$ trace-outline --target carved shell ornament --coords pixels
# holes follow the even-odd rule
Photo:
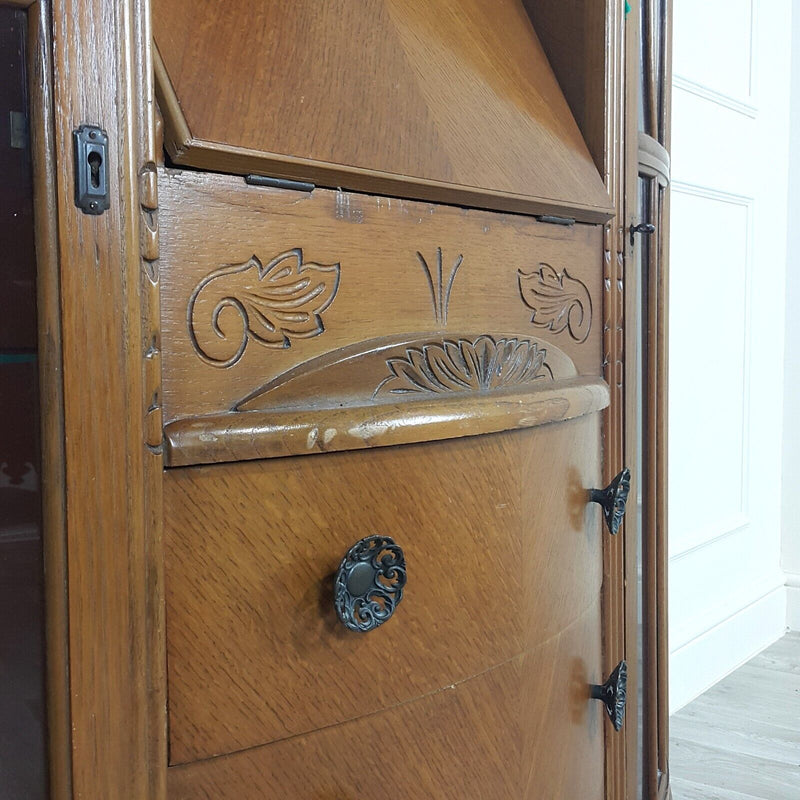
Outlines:
[[[265,347],[283,349],[290,347],[292,338],[313,338],[325,331],[321,315],[331,304],[339,288],[340,267],[338,263],[327,265],[304,261],[302,248],[295,248],[280,254],[264,265],[255,254],[245,263],[224,266],[204,277],[193,290],[187,308],[187,321],[190,340],[197,355],[208,364],[218,367],[230,367],[239,361],[251,340]]]
[[[390,395],[438,394],[484,391],[521,385],[552,376],[545,362],[546,350],[535,343],[524,339],[510,338],[495,339],[488,335],[481,335],[474,339],[444,340],[406,349],[404,356],[389,358],[386,362],[391,374],[379,384],[373,396]]]
[[[531,322],[535,325],[559,333],[566,330],[576,342],[581,343],[587,339],[591,328],[592,314],[592,307],[590,294],[586,286],[579,280],[571,277],[565,268],[560,274],[552,266],[543,263],[538,270],[528,273],[518,270],[518,284],[522,300],[533,312]]]

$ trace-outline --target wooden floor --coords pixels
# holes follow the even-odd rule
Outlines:
[[[670,718],[670,754],[673,800],[800,800],[800,632],[789,634],[741,667]]]

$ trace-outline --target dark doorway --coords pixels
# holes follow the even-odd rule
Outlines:
[[[26,82],[26,14],[18,9],[0,6],[0,533],[0,800],[45,800],[47,788],[46,776],[43,605],[43,554],[41,508],[36,296],[36,281],[31,164]]]

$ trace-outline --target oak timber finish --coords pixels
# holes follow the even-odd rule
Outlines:
[[[166,458],[171,466],[244,460],[377,447],[470,436],[570,419],[607,408],[609,398],[608,386],[599,378],[578,378],[542,385],[535,390],[477,394],[454,394],[450,397],[340,408],[224,414],[175,421],[165,428]]]
[[[252,3],[246,0],[153,0],[159,95],[166,122],[166,145],[175,163],[223,172],[258,173],[312,181],[324,186],[530,213],[566,213],[584,221],[601,222],[611,216],[613,206],[520,0],[349,0]]]
[[[608,76],[613,74],[613,61],[617,53],[612,41],[613,35],[607,24],[609,15],[614,13],[615,2],[598,2],[594,0],[523,0],[523,5],[531,20],[561,89],[567,101],[600,174],[606,176],[610,160],[606,138],[608,124],[617,110],[608,102],[604,84]],[[610,195],[613,187],[607,186]]]
[[[54,781],[54,791],[61,797],[164,800],[166,797],[259,799],[273,796],[359,800],[387,792],[387,784],[407,798],[620,798],[625,764],[614,758],[623,741],[609,732],[600,703],[588,703],[588,683],[600,682],[630,646],[636,625],[624,629],[615,591],[624,584],[621,539],[602,538],[594,509],[582,523],[577,522],[578,507],[565,540],[577,546],[577,570],[586,563],[589,545],[582,539],[597,534],[604,552],[602,626],[597,597],[573,623],[524,654],[477,675],[467,674],[453,688],[440,688],[396,706],[323,729],[252,749],[167,769],[164,646],[168,621],[171,636],[190,636],[174,629],[172,616],[165,618],[162,525],[179,506],[175,499],[180,492],[169,487],[195,473],[199,476],[232,473],[231,484],[237,490],[229,497],[225,516],[215,510],[214,518],[227,524],[249,505],[257,522],[256,507],[275,484],[256,480],[260,498],[243,477],[249,470],[291,468],[297,461],[363,460],[370,482],[389,453],[440,448],[465,454],[469,446],[480,456],[494,454],[486,440],[515,441],[537,436],[544,430],[570,431],[586,419],[514,432],[371,452],[350,452],[304,459],[274,459],[268,462],[162,471],[165,463],[193,463],[192,459],[216,458],[214,447],[204,441],[211,428],[204,428],[193,443],[209,453],[197,452],[187,462],[172,461],[175,445],[171,433],[181,431],[171,426],[192,425],[205,416],[240,421],[228,399],[261,402],[275,397],[271,392],[251,397],[253,389],[265,388],[270,376],[266,349],[249,340],[246,352],[225,374],[241,368],[249,380],[240,380],[248,391],[208,401],[211,411],[163,417],[167,432],[165,458],[161,454],[161,376],[171,377],[162,363],[158,308],[167,308],[159,298],[159,275],[181,267],[164,262],[181,237],[182,219],[170,216],[156,195],[164,185],[166,173],[155,173],[154,163],[162,163],[160,144],[154,148],[152,77],[148,0],[126,0],[113,6],[96,1],[43,0],[43,51],[52,50],[53,174],[60,179],[47,181],[56,195],[52,231],[58,236],[59,272],[48,277],[59,285],[46,287],[60,304],[62,342],[55,340],[57,353],[63,353],[63,373],[50,371],[51,389],[64,388],[63,418],[57,391],[50,393],[53,424],[49,450],[58,459],[58,426],[63,422],[65,543],[62,553],[54,537],[49,601],[60,595],[68,602],[69,625],[50,639],[50,654],[67,639],[66,664],[54,689],[71,701],[54,710],[71,759],[55,755],[51,768],[63,773]],[[592,181],[579,180],[586,149],[578,140],[573,150],[556,129],[567,117],[557,96],[542,106],[553,110],[554,124],[550,129],[541,114],[535,124],[525,121],[525,107],[515,107],[520,96],[497,90],[507,73],[484,69],[481,53],[492,51],[493,64],[512,58],[510,69],[522,71],[526,99],[538,97],[526,84],[532,80],[538,85],[544,73],[530,70],[525,60],[516,58],[519,39],[530,40],[527,25],[508,25],[512,3],[451,3],[452,41],[462,48],[450,74],[435,75],[440,92],[452,92],[444,104],[431,101],[418,90],[427,108],[419,117],[427,127],[411,130],[418,123],[396,114],[401,105],[391,92],[373,91],[379,100],[387,98],[392,123],[405,131],[401,140],[390,126],[365,117],[372,112],[359,102],[357,123],[352,113],[328,99],[334,97],[329,84],[322,93],[326,105],[305,111],[300,133],[322,141],[326,137],[315,126],[328,113],[342,116],[327,142],[355,143],[356,151],[380,141],[380,152],[386,151],[387,137],[407,163],[436,164],[434,149],[445,153],[441,169],[486,170],[504,180],[525,181],[522,195],[480,184],[470,186],[462,176],[434,180],[404,175],[391,164],[386,172],[357,164],[322,162],[304,156],[197,138],[192,118],[175,113],[179,99],[171,91],[174,77],[156,59],[162,101],[171,100],[166,143],[173,157],[194,159],[185,163],[220,171],[305,173],[321,176],[317,182],[385,193],[529,213],[564,213],[589,222],[605,219],[611,211],[608,198],[590,199]],[[401,334],[455,334],[473,348],[481,336],[513,336],[548,350],[548,357],[560,350],[575,366],[574,378],[563,378],[545,391],[535,384],[518,395],[530,399],[535,422],[546,422],[553,408],[544,402],[546,392],[552,392],[560,407],[576,408],[571,399],[577,396],[561,397],[569,381],[583,381],[593,400],[580,407],[587,414],[608,392],[598,380],[603,373],[613,392],[614,409],[604,417],[606,475],[613,475],[622,466],[622,410],[633,406],[622,383],[623,352],[619,346],[624,330],[632,330],[621,314],[624,239],[619,235],[630,220],[623,220],[622,161],[618,157],[625,140],[620,121],[634,111],[623,112],[619,64],[612,63],[624,26],[621,0],[605,4],[610,11],[594,33],[608,38],[609,53],[601,83],[603,97],[591,96],[604,109],[604,143],[586,133],[596,162],[604,164],[609,188],[620,216],[606,227],[597,262],[581,279],[591,292],[594,326],[586,340],[573,340],[568,327],[558,333],[531,324],[531,307],[520,330],[494,326],[482,330],[452,328],[453,310],[465,272],[456,275],[447,322],[422,288],[434,320]],[[211,81],[224,74],[230,80],[224,90],[209,98],[222,104],[252,91],[234,116],[246,117],[249,105],[263,118],[248,130],[255,137],[268,125],[291,127],[298,118],[290,104],[282,122],[277,120],[275,105],[262,102],[265,88],[254,86],[254,75],[270,76],[276,73],[259,63],[265,48],[242,55],[235,36],[225,39],[225,27],[241,23],[240,33],[260,19],[266,4],[157,2],[155,12],[158,19],[166,10],[195,15],[193,31],[183,43],[182,60],[193,70],[196,96],[212,94]],[[72,203],[72,129],[87,119],[100,121],[111,135],[112,206],[104,217],[83,217]],[[525,574],[518,564],[507,567],[516,582],[543,574],[545,588],[561,575],[568,586],[579,578],[558,537],[544,538],[536,545],[537,563]],[[568,610],[571,599],[557,593],[552,599],[531,583],[523,597],[514,596],[499,621],[505,635],[518,634],[520,602],[527,610],[539,594],[532,638],[555,612],[556,620]],[[303,81],[310,74],[304,60],[322,63],[329,70],[332,56],[309,47],[310,34],[287,39],[285,29],[279,40],[292,44],[272,60],[285,76]],[[581,52],[590,37],[573,40],[575,10],[587,4],[567,1],[560,16],[568,45],[565,70],[601,69]],[[447,28],[438,20],[432,26],[429,11],[434,5],[399,1],[383,5],[401,19],[407,8],[432,34],[423,47],[437,45],[444,56],[437,63],[450,69],[447,42],[436,42]],[[214,247],[215,236],[236,230],[241,197],[236,193],[225,207],[227,218],[209,230],[196,224],[192,247],[198,252]],[[346,270],[336,296],[319,315],[326,332],[308,338],[291,336],[292,347],[324,344],[347,288]],[[411,60],[382,64],[387,69],[362,69],[344,76],[351,86],[371,89]],[[571,201],[539,196],[531,175],[551,180],[550,187],[580,188],[588,193]],[[284,218],[269,207],[249,210],[250,219],[260,218],[263,241],[271,242]],[[369,15],[378,5],[354,2],[348,9],[365,10],[366,33],[356,20],[341,23],[340,33],[348,24],[363,41],[380,34]],[[415,40],[408,46],[415,54],[415,67],[407,67],[417,88],[434,62]],[[467,498],[467,504],[478,502],[458,486],[451,496],[434,498],[451,510],[440,514],[456,531],[461,523],[453,497]],[[445,208],[453,230],[450,241],[459,244],[466,226],[460,222],[477,213]],[[530,519],[537,520],[539,492],[557,492],[563,489],[546,483],[528,490]],[[520,130],[539,125],[538,134],[522,137],[498,123],[521,112]],[[200,656],[225,657],[215,650],[239,644],[224,631]],[[342,225],[345,239],[364,226],[348,225],[346,206],[356,195],[342,192]],[[324,14],[333,4],[296,4],[287,14]],[[197,378],[193,390],[211,397],[226,386]],[[244,251],[240,260],[226,253],[211,269],[246,263],[256,251]],[[461,47],[462,33],[458,26],[472,26],[470,42],[491,42],[491,48]],[[497,479],[491,463],[456,468]],[[340,261],[303,249],[308,261],[327,267]],[[539,468],[558,447],[527,453]],[[438,240],[423,255],[436,277]],[[484,89],[494,90],[494,103],[508,104],[492,118]],[[246,412],[262,422],[275,413],[273,405]],[[489,138],[463,134],[477,120],[487,129]],[[528,485],[528,461],[514,475],[520,486]],[[546,36],[559,37],[558,14],[553,13]],[[477,394],[480,408],[486,410],[495,390]],[[635,559],[627,559],[628,585],[635,585]],[[540,225],[554,248],[558,236],[568,235]],[[168,505],[161,513],[161,480],[167,479]],[[395,487],[382,484],[384,501],[394,503]],[[279,102],[292,103],[286,84],[276,92]],[[354,53],[357,65],[376,49],[360,48]],[[260,255],[262,268],[287,250]],[[57,461],[49,477],[56,482],[55,501],[61,478]],[[229,65],[241,57],[248,68],[237,74]],[[418,602],[409,594],[399,610],[400,615]],[[407,311],[382,298],[390,315]],[[380,630],[392,635],[392,625],[403,624],[399,615]],[[514,171],[495,164],[508,153]],[[437,395],[430,400],[440,408],[451,399]],[[594,286],[605,263],[604,289]],[[369,289],[362,289],[362,306],[373,299]],[[480,512],[485,524],[499,509]],[[452,263],[444,259],[445,289]],[[475,423],[481,416],[472,416],[469,430],[483,432]],[[555,500],[545,500],[543,505],[560,513]],[[361,243],[371,245],[375,237],[361,233]],[[474,26],[474,8],[486,13]],[[191,180],[234,180],[196,175]],[[594,337],[605,328],[604,347]],[[195,519],[209,509],[199,502]],[[414,360],[402,350],[391,357]],[[204,594],[189,599],[200,608]],[[425,531],[414,531],[415,548]],[[579,164],[571,177],[566,162]],[[243,545],[233,547],[234,556],[244,553]],[[165,55],[165,63],[171,71],[177,66]],[[256,566],[243,569],[249,581]],[[299,195],[287,195],[287,203],[301,200]],[[306,413],[297,403],[288,412]],[[254,449],[253,456],[277,455]],[[324,445],[327,427],[317,432]],[[538,226],[530,219],[510,222]],[[200,621],[194,621],[197,636],[202,634]],[[228,551],[228,540],[214,540]],[[97,424],[105,416],[115,424]],[[520,157],[520,137],[527,148]],[[53,505],[55,530],[59,510]],[[60,664],[50,659],[54,675]],[[503,257],[495,258],[498,275]],[[596,572],[588,575],[596,589]],[[227,458],[242,458],[240,449]],[[466,394],[455,399],[466,406]],[[262,349],[263,361],[252,355]],[[312,359],[299,357],[296,366]],[[433,539],[441,547],[443,534]],[[188,503],[181,513],[189,518]],[[246,435],[243,426],[239,430],[243,442]]]
[[[171,470],[165,474],[165,539],[171,764],[185,763],[280,740],[375,713],[443,689],[530,652],[563,631],[592,608],[593,636],[598,637],[603,535],[596,505],[587,505],[587,490],[600,481],[600,415],[594,413],[576,420],[519,431],[394,448]],[[356,540],[372,534],[390,535],[404,549],[409,575],[402,603],[388,623],[365,635],[348,632],[334,613],[332,576],[345,552]],[[567,707],[546,721],[532,717],[524,725],[546,737],[571,724]],[[438,746],[456,760],[463,756],[445,739]],[[550,689],[543,679],[536,702],[544,702]],[[405,741],[407,734],[398,729],[394,738]]]
[[[172,465],[241,458],[240,451],[220,438],[222,431],[254,432],[264,425],[253,413],[336,411],[338,430],[363,424],[374,416],[373,407],[405,401],[452,399],[548,389],[563,393],[578,375],[599,378],[602,366],[600,313],[602,233],[598,225],[553,225],[527,217],[319,189],[312,193],[248,186],[241,178],[161,169],[159,173],[159,222],[171,231],[160,244],[163,411]],[[206,435],[201,449],[185,439],[190,431]],[[267,454],[274,447],[256,443],[248,457]],[[315,426],[322,432],[331,427],[322,416]],[[585,400],[572,398],[566,404],[587,406]],[[348,426],[345,408],[355,409]]]
[[[604,711],[599,703],[588,701],[587,685],[600,675],[600,640],[596,619],[600,611],[596,604],[588,607],[570,627],[524,656],[518,656],[490,670],[409,703],[327,729],[228,756],[168,769],[169,800],[261,800],[266,796],[287,796],[296,800],[383,797],[395,787],[405,800],[462,800],[476,798],[483,800],[540,800],[544,798],[576,798],[598,800],[604,797],[603,764]]]
[[[63,431],[63,473],[58,452],[48,440],[46,453],[59,460],[46,466],[51,504],[64,497],[64,510],[48,507],[48,604],[67,601],[68,666],[63,664],[64,637],[51,629],[62,605],[48,621],[48,651],[65,670],[60,679],[51,671],[49,689],[55,702],[54,748],[63,749],[64,727],[68,727],[70,759],[54,750],[51,768],[67,771],[52,777],[53,798],[163,800],[166,792],[166,715],[160,495],[163,464],[159,451],[148,447],[148,408],[160,400],[147,352],[156,341],[149,321],[155,317],[146,284],[154,284],[153,237],[144,232],[154,198],[141,183],[154,159],[153,145],[149,5],[145,0],[122,0],[112,5],[101,0],[52,0],[41,9],[47,34],[43,46],[52,50],[52,75],[37,74],[52,83],[51,105],[37,114],[52,114],[52,128],[43,131],[54,167],[50,182],[55,220],[38,220],[40,244],[57,225],[58,284],[48,290],[57,294],[60,307],[60,364],[48,356],[48,364],[56,368],[48,377],[45,437]],[[101,121],[108,134],[110,208],[101,216],[84,215],[75,205],[73,130],[86,120]],[[66,541],[58,545],[62,515]],[[45,280],[55,280],[57,275],[41,273]],[[53,559],[66,557],[60,568]]]

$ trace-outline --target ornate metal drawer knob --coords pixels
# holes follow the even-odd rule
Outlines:
[[[590,490],[590,502],[596,502],[602,506],[606,523],[609,531],[613,535],[617,534],[625,512],[630,487],[631,475],[630,470],[626,467],[616,476],[606,488],[601,490],[595,489]]]
[[[605,683],[601,685],[591,685],[591,697],[602,701],[615,730],[619,732],[623,723],[626,703],[627,663],[623,659],[615,668]]]
[[[350,548],[339,566],[335,580],[335,606],[339,618],[348,629],[361,632],[368,632],[382,624],[391,616],[402,598],[407,576],[405,559],[402,549],[389,537],[376,535],[364,538]]]

